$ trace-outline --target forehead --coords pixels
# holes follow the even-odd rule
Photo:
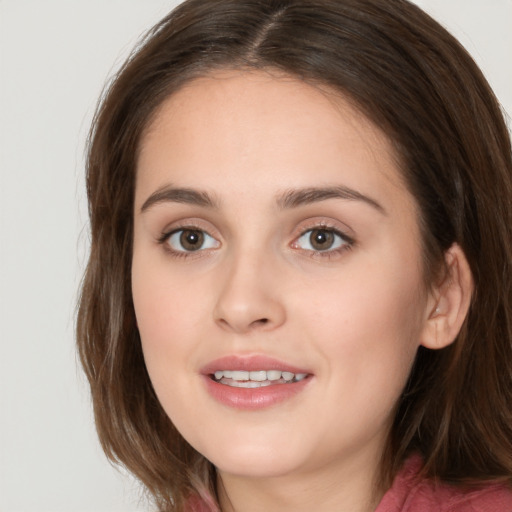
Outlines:
[[[138,161],[137,200],[170,181],[182,185],[205,188],[215,188],[226,177],[234,187],[236,180],[254,192],[262,178],[269,186],[289,188],[291,178],[296,186],[315,186],[338,180],[344,181],[344,185],[361,188],[376,187],[375,178],[387,188],[404,188],[396,154],[388,137],[340,94],[327,87],[312,85],[290,76],[272,74],[268,72],[224,71],[193,80],[165,100],[156,113],[142,137]]]
[[[321,84],[312,84],[283,73],[270,71],[254,71],[226,70],[214,72],[202,77],[189,81],[168,97],[156,111],[145,130],[141,141],[142,151],[155,132],[164,129],[169,130],[170,125],[169,121],[174,118],[177,130],[173,135],[178,136],[182,135],[191,136],[190,127],[199,135],[198,125],[208,130],[206,122],[214,120],[216,125],[227,123],[234,128],[237,123],[247,126],[250,122],[252,131],[256,128],[255,119],[259,121],[259,126],[266,125],[266,129],[277,133],[282,128],[290,130],[286,123],[288,119],[283,114],[291,115],[295,126],[294,135],[299,135],[299,128],[313,128],[313,124],[321,115],[323,123],[316,126],[318,135],[333,128],[338,132],[343,127],[346,135],[351,131],[362,133],[368,142],[368,146],[386,152],[391,156],[395,156],[388,139],[384,133],[356,108],[347,98],[331,87]],[[345,127],[339,125],[340,118],[344,121]]]

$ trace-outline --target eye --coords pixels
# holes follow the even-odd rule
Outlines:
[[[294,247],[310,251],[320,252],[333,251],[351,245],[351,240],[332,228],[315,228],[307,231],[301,235],[293,245]]]
[[[172,250],[178,252],[193,252],[206,249],[217,248],[219,243],[216,239],[209,235],[204,231],[197,229],[192,229],[184,229],[176,230],[166,237],[166,241]]]

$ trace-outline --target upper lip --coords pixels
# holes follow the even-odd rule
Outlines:
[[[201,368],[201,374],[208,375],[214,374],[216,371],[225,370],[252,371],[273,370],[277,370],[289,372],[296,374],[310,374],[311,372],[306,369],[291,365],[275,358],[263,355],[229,355],[213,360]]]

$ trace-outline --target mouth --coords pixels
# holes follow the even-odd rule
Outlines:
[[[258,370],[254,371],[236,370],[217,370],[209,377],[216,382],[224,385],[239,388],[249,388],[253,389],[275,385],[298,383],[308,377],[308,373],[297,373],[272,369],[273,370]]]
[[[295,396],[301,395],[309,387],[314,375],[304,368],[296,367],[282,361],[262,355],[234,355],[221,358],[211,362],[201,370],[207,390],[211,397],[225,406],[232,408],[246,410],[259,410],[274,406],[284,401],[293,400]]]

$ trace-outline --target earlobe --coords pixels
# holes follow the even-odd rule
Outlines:
[[[453,244],[445,254],[445,271],[441,280],[432,290],[429,302],[429,308],[426,313],[427,317],[420,344],[429,349],[441,349],[451,344],[457,336],[467,315],[471,301],[473,290],[473,277],[466,257],[459,245]]]

